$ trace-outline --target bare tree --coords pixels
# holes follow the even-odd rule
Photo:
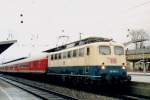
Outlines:
[[[134,30],[129,30],[128,28],[129,34],[131,37],[132,44],[133,42],[135,45],[135,46],[136,49],[140,48],[144,48],[144,41],[147,41],[149,38],[148,32],[147,34],[144,29]]]

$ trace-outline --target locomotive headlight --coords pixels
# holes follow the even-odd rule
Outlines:
[[[105,68],[105,66],[100,67],[104,70]]]
[[[124,65],[122,68],[122,69],[126,69]]]
[[[126,69],[125,64],[126,63],[122,63],[122,69]]]
[[[105,69],[105,65],[103,61],[101,69],[102,67],[103,71]]]

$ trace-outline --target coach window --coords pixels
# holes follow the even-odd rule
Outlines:
[[[79,51],[79,56],[82,57],[84,56],[84,48],[80,48]]]
[[[115,46],[114,49],[115,56],[116,55],[124,55],[124,51],[123,47],[119,46]]]
[[[87,55],[90,55],[90,49],[91,48],[87,47],[87,53],[86,51]]]
[[[109,46],[99,46],[99,53],[103,55],[110,55],[111,54],[111,50]]]

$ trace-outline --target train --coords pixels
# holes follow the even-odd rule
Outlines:
[[[130,82],[131,78],[127,73],[126,64],[126,59],[124,45],[116,42],[111,39],[104,38],[98,37],[90,37],[81,40],[69,43],[44,51],[42,52],[46,52],[46,55],[38,57],[32,57],[16,60],[3,64],[0,65],[0,72],[5,74],[5,73],[21,75],[27,76],[34,75],[34,76],[38,75],[37,79],[41,77],[39,76],[46,76],[44,77],[50,80],[51,79],[55,79],[65,81],[69,81],[74,83],[78,82],[89,83],[104,83],[102,82],[111,83],[123,83]]]

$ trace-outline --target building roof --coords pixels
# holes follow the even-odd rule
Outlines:
[[[23,57],[19,58],[12,60],[2,63],[2,64],[6,64],[18,61],[29,58],[27,57]]]
[[[150,48],[143,48],[145,49],[141,49],[131,50],[127,50],[126,54],[128,55],[135,54],[150,54]]]
[[[7,41],[1,41],[0,44],[0,55],[2,53],[7,49],[13,44],[18,41],[16,40],[11,40]]]

